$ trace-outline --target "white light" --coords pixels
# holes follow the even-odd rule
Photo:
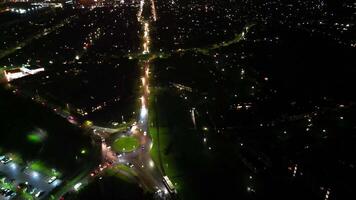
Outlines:
[[[147,115],[148,111],[144,106],[141,108],[141,113],[140,114],[141,118],[143,118]]]
[[[149,165],[152,169],[154,167],[154,163],[151,159],[149,162]]]
[[[143,96],[139,99],[141,99],[141,105],[144,106],[145,104],[145,98]]]
[[[33,171],[32,174],[33,178],[38,178],[39,177],[39,173],[35,171]]]
[[[167,195],[168,194],[168,190],[166,189],[164,189],[164,193]]]
[[[137,128],[136,124],[135,126],[134,124],[131,128],[131,132],[135,131]]]
[[[51,184],[55,187],[59,186],[61,182],[59,181],[61,180],[56,180]]]
[[[15,163],[11,163],[11,166],[10,164],[11,169],[15,170],[17,167]]]

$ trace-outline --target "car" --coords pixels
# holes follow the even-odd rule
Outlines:
[[[131,168],[135,167],[134,166],[132,163],[128,162],[127,165]]]
[[[54,182],[57,178],[58,177],[54,176],[52,177],[48,180],[48,184],[50,184]]]
[[[0,194],[3,195],[5,194],[7,189],[3,187],[1,188],[0,189]]]
[[[28,184],[27,187],[27,191],[30,191],[34,189],[35,187],[30,184]]]
[[[33,188],[32,190],[29,190],[29,194],[33,195],[33,193],[34,195],[37,190],[37,188]]]
[[[14,198],[17,194],[16,192],[12,191],[12,193],[10,195],[10,199]]]
[[[44,191],[40,191],[36,193],[35,196],[37,198],[41,197],[45,192]]]
[[[12,161],[12,158],[11,158],[7,156],[5,156],[1,161],[1,163],[6,164]]]
[[[14,193],[12,190],[8,190],[5,194],[4,196],[7,197]]]

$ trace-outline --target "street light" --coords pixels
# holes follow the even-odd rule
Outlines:
[[[152,169],[154,167],[154,163],[151,159],[149,162],[149,165]]]
[[[11,163],[10,167],[11,167],[12,170],[16,170],[17,168],[16,164],[15,163]]]
[[[148,111],[146,107],[144,106],[142,106],[140,114],[140,117],[143,118],[147,115]]]
[[[39,173],[35,171],[32,172],[32,177],[37,179],[39,177]]]

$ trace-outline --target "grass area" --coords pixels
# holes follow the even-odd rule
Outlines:
[[[111,169],[109,169],[106,171],[107,175],[112,176],[118,177],[119,178],[127,182],[134,183],[134,177],[138,176],[137,175],[131,168],[123,164],[118,164],[120,165],[117,165]]]
[[[2,178],[1,180],[0,178],[0,187],[2,187],[8,189],[15,190],[15,187],[10,183],[5,182],[4,179],[6,178]]]
[[[160,167],[164,174],[168,176],[176,187],[178,193],[183,186],[184,188],[184,180],[175,177],[180,177],[181,171],[177,164],[176,153],[169,153],[167,149],[171,149],[172,145],[175,142],[173,137],[167,124],[163,121],[160,110],[158,110],[154,103],[154,99],[156,95],[159,96],[159,90],[155,89],[151,89],[151,93],[149,105],[150,106],[149,113],[149,133],[152,139],[153,143],[152,148],[150,152],[152,158]]]
[[[154,160],[161,168],[165,175],[167,175],[175,186],[180,199],[202,199],[200,191],[202,183],[209,184],[205,181],[200,181],[204,178],[208,179],[209,175],[207,173],[213,154],[211,154],[202,141],[201,136],[200,129],[194,130],[189,111],[189,105],[185,102],[180,100],[175,92],[167,88],[157,87],[152,89],[149,104],[149,133],[153,140],[153,146],[151,150],[151,155]]]
[[[155,127],[150,127],[149,131],[152,138],[154,144],[151,150],[151,154],[152,158],[156,163],[160,163],[160,166],[165,173],[166,174],[171,177],[175,176],[177,175],[179,170],[177,169],[176,165],[176,161],[173,154],[165,154],[165,153],[161,151],[170,147],[168,146],[173,143],[172,138],[169,134],[169,131],[167,127],[160,127],[159,130],[159,137],[158,135],[157,128]],[[160,146],[158,146],[158,141],[159,143]]]
[[[114,151],[119,152],[130,152],[136,150],[139,145],[139,144],[138,140],[134,137],[123,136],[125,137],[121,137],[115,140],[112,146]]]
[[[33,162],[29,165],[30,169],[32,169],[33,170],[51,177],[53,176],[60,177],[61,175],[57,170],[53,169],[51,169],[44,164],[43,162],[39,161],[35,161]]]
[[[39,137],[40,136],[34,133],[31,133],[27,135],[27,139],[32,142],[35,143],[39,143],[43,140]]]
[[[78,193],[71,196],[65,198],[68,199],[77,200],[90,199],[153,199],[151,194],[145,192],[142,188],[138,187],[136,183],[129,183],[119,178],[115,175],[106,174],[106,175],[99,179],[96,179],[84,188]]]
[[[118,164],[120,165],[117,165],[113,168],[116,170],[122,170],[130,173],[134,173],[133,172],[130,167],[127,166],[122,164]]]

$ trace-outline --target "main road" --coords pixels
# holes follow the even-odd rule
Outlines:
[[[120,134],[126,135],[130,135],[137,138],[140,144],[139,148],[133,151],[119,154],[112,151],[110,145],[110,143],[104,135],[102,137],[103,147],[103,155],[105,159],[114,165],[119,164],[129,165],[137,176],[137,179],[140,185],[147,190],[154,192],[156,196],[162,199],[172,199],[168,189],[163,182],[163,175],[161,170],[157,167],[150,154],[153,143],[152,139],[148,133],[148,106],[147,104],[149,96],[149,80],[150,68],[152,57],[150,54],[151,41],[150,34],[150,28],[152,21],[156,21],[157,17],[154,0],[141,0],[137,15],[137,19],[141,26],[143,31],[142,40],[142,50],[141,54],[146,56],[140,56],[139,65],[138,65],[141,69],[141,79],[142,87],[140,100],[141,104],[138,119],[129,131],[116,134],[116,136],[120,136]],[[151,3],[151,15],[148,20],[142,15],[144,7],[146,3]],[[97,133],[100,137],[101,134]]]

